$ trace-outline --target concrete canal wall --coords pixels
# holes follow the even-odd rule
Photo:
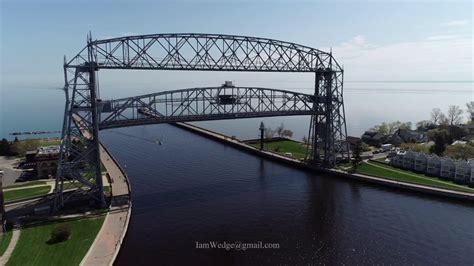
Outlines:
[[[359,174],[351,174],[335,169],[324,169],[316,167],[296,159],[291,158],[270,152],[260,150],[254,147],[241,142],[237,139],[187,123],[176,123],[172,125],[203,136],[223,143],[249,153],[291,166],[297,168],[311,171],[315,171],[326,174],[343,178],[348,178],[365,182],[411,191],[446,197],[470,201],[474,202],[474,193],[460,192],[414,184]]]

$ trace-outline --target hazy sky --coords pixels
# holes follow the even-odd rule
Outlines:
[[[471,1],[446,1],[442,2],[424,1],[309,1],[305,2],[285,1],[166,1],[47,1],[0,0],[1,10],[1,87],[31,87],[44,86],[59,87],[63,85],[62,66],[63,54],[72,57],[85,45],[86,35],[90,29],[94,39],[128,35],[156,33],[185,32],[220,33],[274,38],[306,45],[325,50],[333,49],[333,53],[340,64],[345,66],[345,81],[370,80],[473,80],[473,5]],[[151,83],[175,84],[183,79],[181,73],[146,75],[142,72],[132,72],[125,79],[121,74],[100,72],[101,78],[109,79],[109,86],[120,85],[126,82],[144,85]],[[227,74],[199,74],[192,73],[192,83],[202,84],[224,80]],[[251,74],[238,74],[231,79],[240,79],[248,83],[262,81],[259,76]],[[293,76],[296,83],[300,81],[303,86],[310,85],[312,78]],[[269,80],[275,81],[274,76],[267,76]]]

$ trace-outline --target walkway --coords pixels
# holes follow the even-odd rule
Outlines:
[[[10,258],[15,248],[19,238],[20,234],[20,228],[13,228],[12,233],[12,237],[8,246],[8,247],[4,253],[3,256],[0,257],[0,265],[6,265],[6,264]]]
[[[112,265],[118,253],[127,229],[131,211],[131,204],[129,194],[129,188],[125,174],[118,165],[102,144],[101,145],[100,154],[101,156],[101,160],[109,175],[111,180],[112,202],[109,211],[99,232],[95,240],[80,265]]]
[[[120,249],[124,237],[127,231],[131,212],[130,190],[127,178],[125,173],[104,146],[100,143],[100,155],[101,161],[110,176],[110,181],[112,197],[110,208],[99,233],[83,259],[80,265],[112,265]],[[91,135],[84,125],[84,123],[78,115],[74,114],[72,116],[82,135],[88,139]]]

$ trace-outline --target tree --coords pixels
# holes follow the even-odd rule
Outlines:
[[[432,128],[432,124],[433,125],[431,121],[427,120],[423,120],[416,123],[416,128],[419,130],[423,129],[427,129]]]
[[[374,131],[385,135],[388,134],[389,134],[389,125],[385,122],[384,122],[379,125],[374,126],[371,130],[372,131]]]
[[[474,101],[472,101],[467,103],[466,102],[467,112],[469,116],[470,122],[472,125],[474,122]]]
[[[281,125],[277,127],[275,131],[276,131],[277,134],[280,138],[282,135],[282,133],[284,129],[284,127],[283,122]]]
[[[442,131],[438,131],[434,133],[434,140],[435,144],[431,147],[430,148],[430,152],[440,156],[442,156],[446,148],[448,135],[444,130]]]
[[[0,155],[3,156],[11,156],[13,152],[12,151],[10,142],[4,138],[0,141]]]
[[[433,124],[437,125],[442,124],[440,123],[444,120],[444,116],[445,117],[440,108],[433,108],[431,114],[431,120],[433,123]]]
[[[290,130],[286,129],[282,131],[281,134],[283,137],[287,137],[291,138],[293,136],[293,132]]]
[[[370,129],[372,131],[380,133],[384,135],[389,135],[393,134],[399,129],[411,129],[413,123],[409,122],[405,122],[403,123],[399,121],[394,122],[388,123],[384,122],[379,125],[377,125]]]
[[[410,122],[403,122],[405,123],[400,123],[399,127],[397,128],[402,129],[411,130],[412,127],[412,123]]]
[[[470,144],[459,144],[455,145],[451,145],[447,146],[444,154],[449,157],[453,158],[454,159],[458,159],[467,160],[474,157],[474,146]]]
[[[362,143],[361,141],[357,141],[354,146],[352,156],[353,157],[351,161],[352,167],[352,171],[355,173],[359,165],[362,160],[361,156],[362,150]]]
[[[449,125],[453,126],[454,125],[459,125],[462,121],[462,117],[463,111],[459,106],[451,105],[448,110],[447,114],[447,118],[446,116]]]
[[[403,143],[399,146],[404,150],[411,150],[417,152],[426,153],[430,153],[430,146],[424,144],[410,143]]]

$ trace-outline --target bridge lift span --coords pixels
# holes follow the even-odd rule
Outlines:
[[[330,53],[298,44],[271,39],[243,36],[212,34],[177,33],[131,36],[93,41],[90,35],[86,46],[70,60],[64,62],[66,102],[62,133],[61,150],[56,181],[56,210],[75,195],[91,197],[101,204],[105,203],[103,191],[99,147],[99,130],[103,129],[160,123],[278,116],[311,115],[309,140],[311,146],[308,163],[323,167],[334,167],[337,158],[349,158],[343,98],[343,70]],[[234,71],[315,73],[314,94],[305,94],[289,91],[264,88],[226,86],[169,91],[102,102],[98,97],[98,73],[100,69],[180,70],[195,71]],[[74,180],[79,184],[77,192],[65,194],[63,188],[64,180]]]

